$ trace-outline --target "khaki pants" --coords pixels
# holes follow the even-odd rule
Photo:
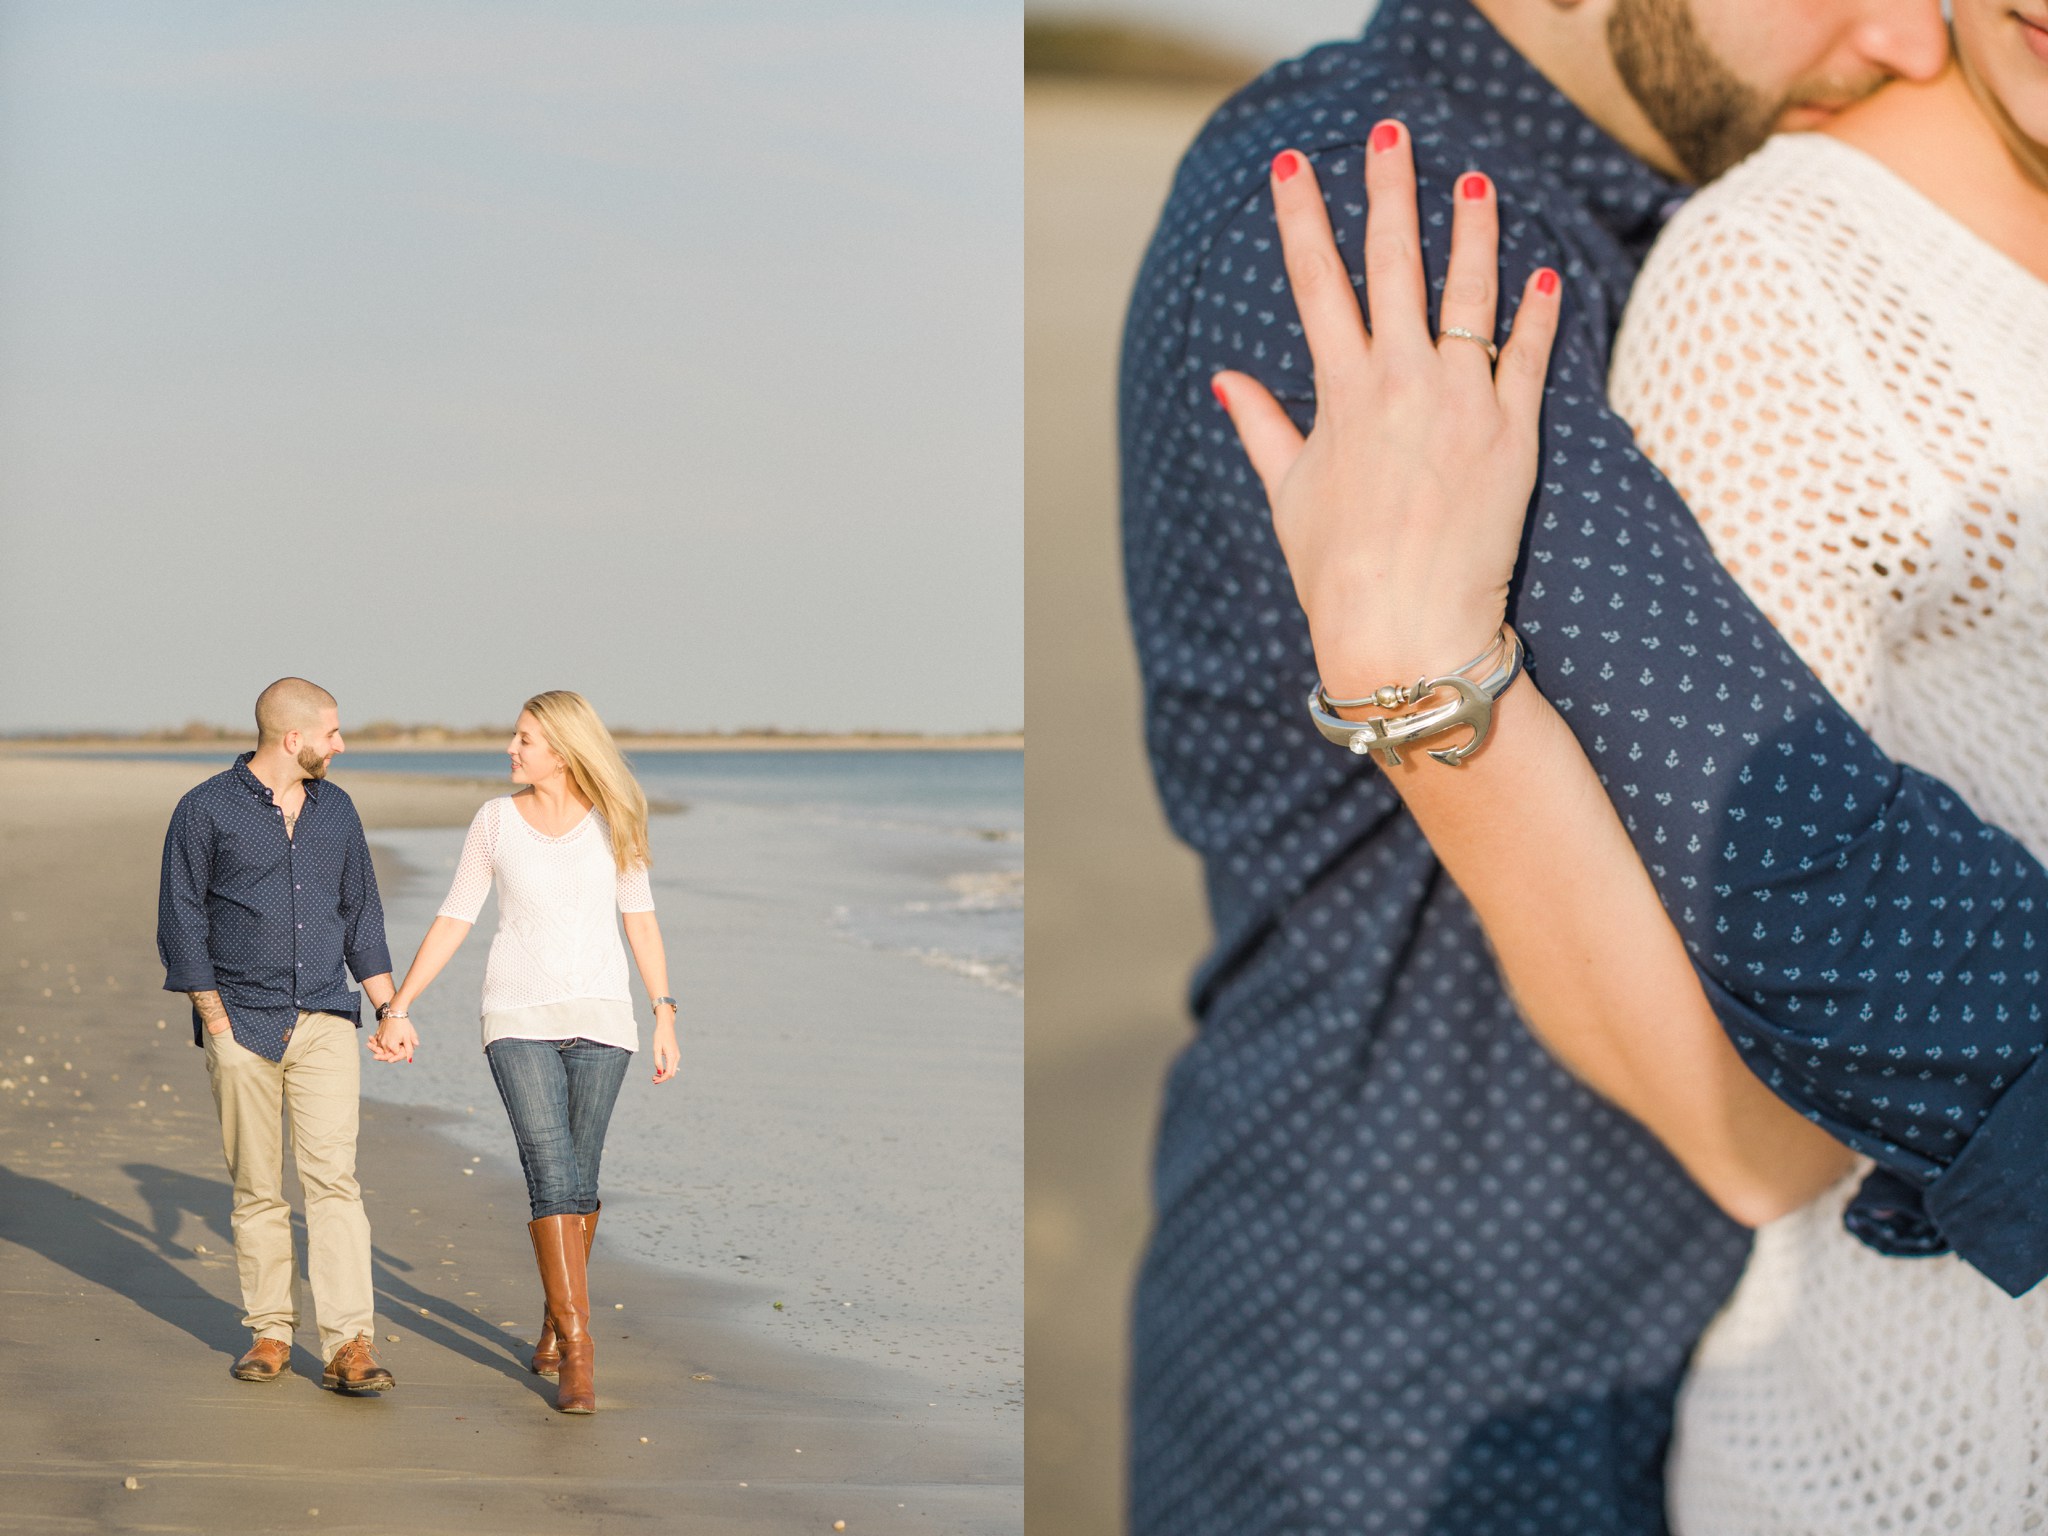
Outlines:
[[[308,1274],[324,1362],[358,1333],[374,1333],[370,1232],[355,1174],[360,1088],[360,1062],[354,1024],[334,1014],[300,1012],[281,1062],[273,1062],[235,1043],[231,1033],[206,1034],[205,1054],[234,1192],[232,1223],[247,1326],[258,1337],[291,1342],[298,1321],[293,1296],[294,1262],[289,1203],[283,1192],[283,1111],[289,1107],[295,1156],[305,1197],[308,1238]]]

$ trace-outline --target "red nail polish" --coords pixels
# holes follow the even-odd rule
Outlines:
[[[1301,163],[1300,158],[1294,151],[1289,150],[1280,152],[1273,162],[1273,174],[1277,180],[1284,181],[1291,178],[1300,169]]]
[[[1460,187],[1461,195],[1468,200],[1480,200],[1486,195],[1488,182],[1483,175],[1469,174],[1463,178]]]
[[[1227,408],[1227,399],[1220,383],[1212,380],[1211,385],[1212,394],[1219,405]]]
[[[1370,147],[1376,152],[1383,152],[1394,147],[1399,140],[1400,132],[1398,125],[1391,122],[1384,122],[1374,127],[1370,139]]]
[[[1537,274],[1536,285],[1539,292],[1547,296],[1556,292],[1559,281],[1558,275],[1553,269],[1543,268]]]

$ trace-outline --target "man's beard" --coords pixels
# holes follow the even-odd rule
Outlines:
[[[327,773],[329,758],[311,747],[302,746],[297,755],[296,761],[306,778],[317,780],[324,779]]]
[[[1885,79],[1879,72],[1857,82],[1811,80],[1799,82],[1781,98],[1772,99],[1742,81],[1712,49],[1698,29],[1690,0],[1617,0],[1606,26],[1610,51],[1625,85],[1687,172],[1700,183],[1713,179],[1762,145],[1782,115],[1797,102],[1844,105],[1874,90]]]
[[[1617,0],[1607,26],[1609,48],[1626,87],[1684,167],[1697,181],[1711,180],[1765,142],[1779,108],[1736,77],[1701,37],[1688,0]]]

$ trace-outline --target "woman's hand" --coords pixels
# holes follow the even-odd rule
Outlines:
[[[675,1010],[669,1006],[658,1009],[653,1048],[655,1065],[654,1082],[660,1084],[670,1081],[677,1075],[680,1063],[680,1055],[675,1026]]]
[[[368,1042],[368,1048],[374,1059],[384,1063],[411,1062],[420,1039],[408,1018],[386,1016]],[[395,1003],[394,1007],[410,1006]]]
[[[1289,279],[1314,365],[1317,419],[1305,441],[1268,390],[1246,374],[1222,372],[1212,382],[1269,497],[1276,533],[1307,619],[1321,675],[1333,696],[1352,696],[1455,668],[1490,644],[1504,619],[1508,587],[1535,481],[1543,387],[1560,307],[1558,275],[1548,267],[1533,273],[1496,371],[1481,343],[1456,335],[1430,336],[1410,138],[1397,122],[1376,125],[1364,158],[1369,203],[1364,252],[1370,335],[1334,238],[1314,170],[1296,150],[1283,151],[1272,164],[1272,190]],[[1496,320],[1498,212],[1491,180],[1475,172],[1458,178],[1442,324],[1492,339]]]

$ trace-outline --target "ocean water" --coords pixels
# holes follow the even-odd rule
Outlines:
[[[652,883],[681,1019],[683,1070],[677,1083],[653,1085],[644,988],[633,982],[644,1047],[629,1073],[606,1144],[600,1245],[671,1269],[737,1283],[753,1297],[737,1320],[790,1344],[908,1368],[933,1402],[1005,1420],[1021,1412],[1023,841],[1021,753],[639,753],[634,765],[651,797],[682,807],[651,819]],[[496,902],[413,1013],[423,1044],[411,1065],[364,1064],[365,1095],[454,1113],[446,1178],[483,1165],[518,1178],[516,1151],[480,1049],[478,1005]],[[444,895],[463,839],[459,828],[378,831],[390,948],[401,974]],[[346,771],[499,778],[500,755],[351,752]]]
[[[1023,756],[1016,751],[736,751],[732,752],[642,752],[631,761],[650,799],[691,807],[745,808],[816,829],[819,837],[859,842],[880,863],[913,872],[901,889],[876,889],[832,910],[828,923],[849,941],[899,953],[1019,995],[1023,985]],[[344,771],[492,779],[506,776],[504,754],[469,752],[381,752],[353,748],[341,761]]]

